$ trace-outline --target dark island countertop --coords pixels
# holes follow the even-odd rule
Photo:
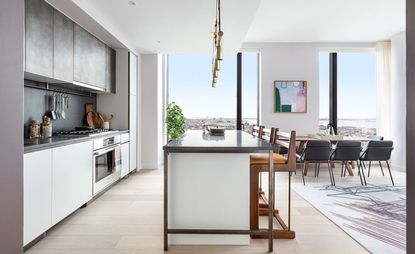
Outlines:
[[[124,134],[129,132],[129,130],[118,130],[117,133],[112,132],[107,134],[103,134],[90,136],[54,136],[50,138],[38,139],[24,139],[24,153],[28,153],[57,147],[74,144],[105,137],[107,136]]]
[[[177,140],[173,140],[164,146],[162,150],[172,153],[255,153],[265,153],[276,149],[275,147],[268,142],[260,139],[242,131],[232,130],[226,130],[224,136],[215,136],[208,133],[204,133],[203,131],[189,130],[183,137]]]

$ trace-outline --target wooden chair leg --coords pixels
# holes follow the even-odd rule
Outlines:
[[[259,189],[259,170],[255,169],[256,168],[251,168],[250,171],[250,229],[253,230],[258,230],[259,228],[259,197],[258,193]]]

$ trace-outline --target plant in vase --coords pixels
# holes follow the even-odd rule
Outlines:
[[[167,132],[168,136],[172,139],[177,139],[181,137],[185,132],[186,131],[185,127],[186,119],[183,114],[181,108],[174,102],[167,104],[166,111],[166,118]]]

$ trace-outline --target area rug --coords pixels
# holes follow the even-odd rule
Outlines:
[[[406,253],[406,188],[403,186],[379,185],[357,186],[338,186],[324,185],[316,183],[309,183],[305,186],[299,183],[295,183],[292,188],[301,196],[358,242],[369,251],[373,253],[380,253],[391,254]]]

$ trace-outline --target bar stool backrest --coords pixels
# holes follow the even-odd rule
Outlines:
[[[274,144],[280,147],[284,147],[284,148],[288,149],[287,160],[287,166],[290,171],[295,171],[296,169],[296,131],[293,130],[289,133],[279,131],[279,129],[278,128],[274,128],[275,133],[274,138]],[[285,139],[285,140],[280,140],[282,139],[280,138]]]
[[[359,159],[361,152],[361,142],[359,141],[344,140],[342,141],[338,141],[336,145],[336,149],[333,152],[331,156],[331,160],[346,161],[356,161]]]
[[[331,144],[329,141],[323,140],[309,140],[311,141],[307,141],[302,157],[303,162],[304,161],[328,161],[330,157]]]
[[[275,128],[273,128],[269,129],[264,127],[262,130],[262,134],[261,138],[270,142],[271,143],[273,143],[275,138]]]
[[[252,135],[254,136],[262,139],[263,131],[264,126],[254,126],[252,130]]]
[[[393,146],[393,141],[375,141],[371,140],[373,141],[369,141],[366,149],[362,155],[360,159],[362,160],[369,161],[386,161],[390,160],[392,151],[394,149]]]

